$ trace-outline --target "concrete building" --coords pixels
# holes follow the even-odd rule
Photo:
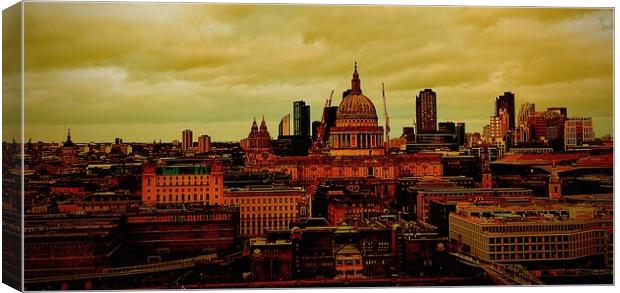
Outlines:
[[[593,257],[602,259],[610,247],[607,243],[607,238],[612,229],[612,214],[604,212],[590,205],[571,205],[542,201],[537,201],[527,205],[495,204],[479,204],[471,203],[458,205],[456,212],[449,214],[449,236],[451,245],[460,251],[489,262],[508,263],[533,263],[570,261],[574,261],[585,258]]]

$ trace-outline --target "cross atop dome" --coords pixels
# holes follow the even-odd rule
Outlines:
[[[67,132],[67,139],[63,145],[63,147],[73,147],[76,145],[72,142],[71,137],[70,129],[68,129]]]
[[[354,66],[354,70],[351,82],[351,94],[362,94],[361,85],[361,81],[359,78],[359,74],[357,70],[357,63],[355,60]]]

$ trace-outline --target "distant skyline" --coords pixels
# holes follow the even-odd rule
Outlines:
[[[374,103],[382,126],[381,82],[385,83],[392,137],[400,136],[403,126],[412,126],[415,114],[415,97],[421,89],[432,88],[437,94],[438,121],[466,122],[466,132],[480,132],[493,113],[494,99],[507,90],[516,94],[516,109],[525,102],[535,103],[537,111],[552,107],[567,107],[569,116],[592,116],[597,138],[613,132],[613,11],[609,9],[574,9],[372,6],[230,5],[138,3],[25,3],[25,140],[63,141],[69,127],[76,142],[125,140],[143,142],[180,140],[183,129],[192,129],[195,137],[206,133],[215,141],[237,141],[247,136],[254,116],[259,121],[264,116],[272,137],[277,136],[279,119],[293,111],[293,102],[302,99],[311,105],[311,121],[319,120],[325,101],[333,89],[335,106],[341,101],[341,95],[349,86],[354,61],[358,62],[363,91]]]

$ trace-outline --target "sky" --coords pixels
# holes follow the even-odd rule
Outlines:
[[[354,61],[358,62],[363,91],[374,103],[383,125],[381,85],[384,81],[393,138],[400,135],[404,126],[411,126],[415,115],[415,96],[421,89],[432,88],[437,94],[438,121],[466,122],[466,132],[480,132],[493,113],[495,97],[506,91],[515,92],[517,112],[521,103],[532,102],[538,111],[551,107],[567,107],[569,116],[593,117],[596,136],[613,133],[613,11],[609,9],[580,9],[370,6],[312,6],[134,3],[27,3],[25,7],[24,32],[24,83],[26,140],[60,141],[65,139],[66,129],[70,128],[74,142],[113,141],[115,137],[142,142],[181,140],[181,130],[192,129],[195,137],[206,133],[215,141],[237,141],[247,136],[253,119],[265,119],[272,137],[276,137],[279,119],[292,112],[293,101],[303,99],[311,106],[311,120],[319,120],[325,100],[334,89],[334,105],[341,101],[342,92],[349,88]]]

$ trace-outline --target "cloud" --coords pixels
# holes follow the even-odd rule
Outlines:
[[[342,91],[349,87],[353,60],[359,61],[363,91],[381,108],[380,83],[385,82],[394,137],[413,120],[415,95],[422,89],[432,87],[438,94],[439,118],[466,122],[468,131],[479,131],[492,112],[494,97],[505,91],[515,91],[518,103],[532,101],[541,109],[550,106],[567,106],[571,113],[595,117],[595,130],[600,135],[612,132],[613,76],[613,11],[609,9],[544,9],[452,7],[239,5],[117,3],[27,3],[25,12],[26,122],[38,130],[25,134],[39,140],[60,139],[57,131],[46,134],[45,127],[71,126],[77,140],[111,140],[122,129],[126,140],[178,139],[181,130],[194,125],[217,140],[238,140],[247,135],[252,118],[265,116],[273,136],[281,116],[292,112],[292,102],[302,98],[311,104],[313,120],[319,120],[322,106],[330,91],[335,90],[335,103],[339,102]],[[83,138],[78,137],[80,127],[92,130],[93,125],[110,125],[109,129],[82,132]],[[138,126],[144,126],[143,131],[126,132]]]

